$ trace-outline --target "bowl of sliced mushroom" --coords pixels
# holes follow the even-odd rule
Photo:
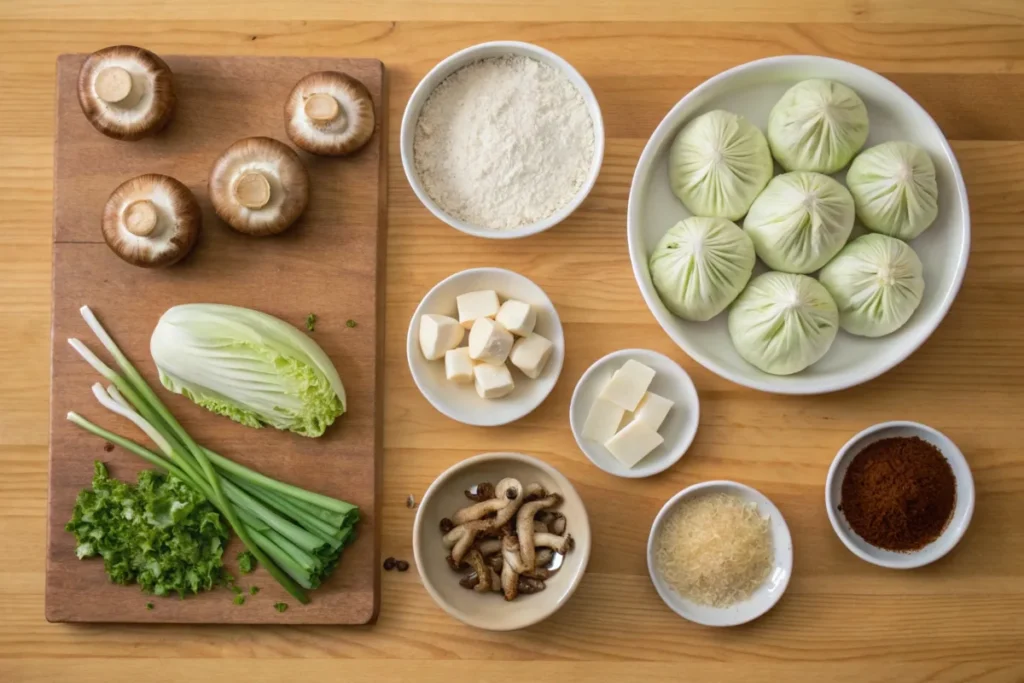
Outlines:
[[[581,580],[589,558],[591,539],[585,506],[570,482],[551,466],[535,458],[517,453],[488,453],[469,458],[449,468],[434,481],[420,502],[414,526],[413,545],[416,565],[423,584],[438,605],[455,618],[475,627],[503,631],[523,628],[546,619],[568,601]]]

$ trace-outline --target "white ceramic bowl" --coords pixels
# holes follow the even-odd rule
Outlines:
[[[570,407],[570,422],[572,431],[578,445],[591,462],[604,471],[617,476],[631,478],[647,477],[662,472],[680,460],[692,443],[699,423],[699,399],[694,385],[688,374],[676,363],[660,353],[643,349],[626,349],[611,353],[597,361],[583,374],[574,391]],[[629,469],[613,456],[603,444],[583,438],[582,431],[590,410],[599,393],[612,374],[630,359],[640,362],[655,370],[656,374],[649,390],[675,402],[659,431],[665,442]]]
[[[656,129],[640,157],[632,183],[628,208],[628,241],[633,270],[644,299],[661,326],[682,349],[708,369],[736,383],[764,391],[789,394],[816,394],[840,390],[871,380],[903,361],[929,337],[948,311],[962,283],[970,246],[970,221],[966,191],[957,161],[941,130],[924,109],[895,84],[868,69],[843,61],[813,56],[787,56],[759,60],[730,69],[701,84],[676,104]],[[651,280],[647,262],[658,241],[672,225],[690,215],[670,189],[667,167],[668,150],[679,129],[695,116],[718,108],[741,114],[765,131],[771,108],[791,85],[808,78],[834,79],[854,88],[865,102],[870,118],[870,134],[865,148],[897,138],[923,146],[935,164],[939,194],[939,214],[934,224],[911,244],[923,263],[926,288],[921,304],[907,324],[891,335],[873,340],[841,332],[824,358],[804,371],[790,376],[772,376],[745,362],[734,349],[727,328],[727,312],[703,324],[677,319],[661,302]],[[845,181],[845,171],[836,176]]]
[[[516,453],[489,453],[468,458],[445,471],[429,487],[418,506],[413,531],[413,549],[417,569],[424,586],[436,603],[452,616],[469,625],[489,630],[504,631],[524,628],[547,618],[567,602],[578,586],[588,563],[591,547],[591,537],[588,516],[582,500],[570,482],[553,467],[533,457]],[[521,595],[509,603],[498,593],[480,594],[458,585],[462,574],[452,571],[445,560],[449,552],[443,547],[439,521],[470,503],[462,492],[484,481],[495,483],[506,477],[514,477],[524,485],[537,481],[549,491],[560,493],[565,500],[559,510],[566,516],[566,530],[576,542],[573,550],[565,554],[562,566],[546,583],[546,590],[530,595]]]
[[[479,237],[494,239],[513,239],[540,233],[560,223],[576,210],[589,194],[597,180],[603,159],[605,141],[603,121],[598,101],[585,79],[568,62],[551,51],[530,43],[513,41],[496,41],[474,45],[453,54],[441,61],[421,80],[408,101],[402,119],[400,135],[401,160],[408,182],[423,205],[440,220],[465,233]],[[496,230],[473,225],[448,215],[428,194],[420,181],[414,164],[413,147],[416,126],[423,106],[435,88],[449,76],[463,67],[481,60],[506,55],[522,55],[546,64],[560,71],[573,83],[584,99],[593,124],[595,138],[594,153],[587,179],[572,200],[548,218],[510,230]]]
[[[666,503],[656,517],[652,526],[647,545],[647,563],[651,579],[660,597],[671,609],[684,618],[703,625],[720,627],[738,625],[754,620],[768,611],[776,604],[787,588],[792,571],[793,561],[792,539],[787,525],[781,513],[771,501],[758,491],[748,486],[730,481],[710,481],[693,485],[676,494]],[[655,563],[655,543],[662,526],[670,512],[684,499],[716,493],[728,493],[756,503],[760,516],[769,518],[774,552],[774,566],[765,582],[746,600],[724,608],[720,608],[697,604],[680,596],[662,578]]]
[[[947,554],[962,538],[972,518],[975,502],[975,493],[972,473],[962,453],[950,439],[937,430],[917,422],[893,421],[874,425],[857,434],[840,449],[828,472],[825,493],[827,513],[833,528],[840,539],[848,549],[863,560],[882,567],[897,569],[912,569],[932,563]],[[870,444],[885,438],[917,436],[939,449],[950,465],[956,480],[956,504],[950,520],[939,538],[919,550],[905,553],[880,549],[866,542],[851,529],[846,519],[840,510],[842,483],[849,465],[857,454]]]
[[[520,419],[538,407],[554,388],[563,366],[565,345],[562,327],[555,307],[542,289],[526,277],[505,269],[493,268],[477,268],[459,272],[438,283],[422,300],[411,319],[407,339],[407,359],[414,381],[425,398],[439,411],[454,420],[473,426],[498,426]],[[457,318],[456,296],[479,290],[495,290],[501,301],[516,299],[532,305],[538,314],[535,332],[553,343],[552,354],[538,379],[530,379],[508,362],[516,386],[510,395],[498,399],[483,399],[476,392],[473,384],[457,384],[446,379],[444,360],[429,361],[423,356],[418,339],[420,317],[425,314],[441,314]]]

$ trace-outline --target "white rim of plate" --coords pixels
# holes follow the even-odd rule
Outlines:
[[[592,464],[608,474],[622,478],[639,479],[662,473],[678,463],[688,451],[692,445],[699,427],[700,409],[700,398],[692,379],[683,367],[667,356],[651,349],[628,348],[612,352],[600,358],[590,365],[578,381],[571,397],[569,412],[570,428],[579,449]],[[683,436],[682,440],[673,450],[679,452],[665,460],[663,464],[655,468],[637,470],[631,469],[625,472],[619,472],[608,469],[592,457],[585,446],[581,432],[582,426],[577,430],[572,418],[582,388],[602,364],[619,357],[628,358],[641,354],[648,354],[660,357],[661,360],[678,368],[687,381],[688,387],[685,393],[693,395],[694,399],[692,408],[695,424],[694,428]],[[637,468],[643,463],[643,459],[637,464]],[[686,409],[691,410],[689,404]]]
[[[729,480],[712,480],[694,484],[676,493],[661,508],[652,523],[648,539],[646,557],[650,579],[656,591],[667,607],[686,620],[706,626],[717,627],[728,627],[741,625],[756,620],[774,608],[788,588],[793,572],[793,550],[792,535],[782,513],[769,498],[758,490],[748,485]],[[755,610],[743,618],[719,623],[712,623],[696,618],[694,614],[687,614],[677,608],[673,601],[680,600],[691,602],[675,593],[673,589],[657,578],[654,559],[654,546],[656,533],[665,517],[682,499],[714,487],[719,487],[743,492],[768,510],[770,516],[774,515],[784,533],[784,539],[788,548],[788,561],[780,564],[786,565],[786,573],[778,591],[765,601],[763,609]],[[702,605],[704,609],[715,610],[724,614],[735,607],[716,608]],[[777,548],[778,539],[773,532],[773,551]],[[773,561],[773,568],[781,565]]]
[[[400,126],[400,156],[407,181],[422,204],[436,217],[452,227],[466,234],[487,239],[511,240],[526,237],[543,232],[559,224],[571,215],[589,195],[595,185],[602,166],[605,147],[605,133],[600,103],[586,79],[566,60],[552,51],[532,43],[521,41],[489,41],[464,48],[441,60],[420,80],[406,104]],[[594,153],[586,180],[571,201],[547,218],[509,230],[493,230],[473,225],[452,216],[442,209],[426,192],[419,180],[413,159],[405,153],[406,145],[413,146],[412,136],[422,108],[422,103],[413,113],[413,103],[426,100],[440,82],[428,88],[428,82],[437,74],[444,71],[444,79],[467,64],[450,68],[452,63],[485,49],[514,49],[537,54],[556,65],[580,92],[592,121],[594,132]]]
[[[739,385],[770,393],[797,395],[815,395],[843,390],[875,379],[904,361],[923,345],[945,318],[962,285],[970,251],[971,225],[967,191],[959,165],[946,137],[929,113],[900,87],[880,74],[864,67],[838,59],[806,55],[786,55],[755,60],[733,67],[706,80],[688,93],[672,107],[656,128],[641,154],[631,182],[627,212],[627,237],[630,259],[637,285],[649,309],[665,333],[693,359],[712,372]],[[640,170],[649,168],[659,149],[679,125],[675,120],[681,111],[704,92],[744,71],[759,67],[800,65],[814,62],[833,64],[858,71],[867,77],[878,79],[904,97],[910,105],[929,121],[938,133],[943,151],[951,165],[957,190],[962,207],[961,220],[964,227],[963,245],[957,266],[957,272],[933,322],[924,328],[918,339],[911,340],[905,352],[868,374],[814,386],[777,386],[770,380],[740,375],[720,365],[713,359],[668,329],[662,318],[671,315],[654,293],[649,295],[639,283],[647,268],[645,248],[639,237],[639,206],[638,197],[643,181]]]
[[[494,427],[510,424],[524,418],[535,410],[547,400],[556,385],[564,367],[565,349],[564,330],[557,309],[544,289],[529,278],[514,271],[496,267],[477,267],[456,272],[444,278],[433,286],[420,300],[410,320],[407,331],[406,346],[407,366],[417,388],[423,397],[439,412],[454,421],[471,426]],[[553,322],[560,332],[560,340],[561,348],[556,356],[558,365],[549,387],[536,401],[533,405],[525,404],[525,411],[507,420],[490,421],[484,420],[468,421],[451,412],[440,401],[435,401],[421,383],[415,368],[414,354],[419,342],[413,339],[415,321],[421,316],[424,303],[438,290],[451,280],[478,272],[499,272],[524,279],[540,291],[554,315]]]
[[[421,583],[438,606],[452,617],[468,625],[490,631],[511,631],[525,628],[545,620],[563,607],[577,590],[586,572],[593,543],[593,538],[585,503],[569,479],[554,467],[536,457],[513,451],[494,451],[475,455],[454,464],[442,472],[430,485],[420,500],[414,520],[412,539],[414,557]],[[503,459],[516,460],[537,468],[559,483],[563,493],[570,490],[578,500],[585,513],[581,521],[573,521],[574,527],[585,527],[585,535],[589,540],[577,571],[569,587],[561,598],[552,604],[551,609],[537,618],[521,624],[513,624],[505,628],[496,628],[488,623],[479,621],[454,607],[444,600],[422,568],[424,560],[420,557],[418,540],[421,536],[423,501],[430,497],[460,470],[476,463]]]
[[[903,570],[919,568],[935,562],[949,554],[961,541],[972,519],[976,501],[976,494],[972,471],[964,455],[955,442],[939,430],[918,422],[902,420],[896,420],[876,424],[862,430],[849,439],[838,451],[830,466],[826,479],[825,490],[826,511],[833,530],[844,546],[860,559],[882,568]],[[951,445],[952,449],[948,451],[933,443],[954,470],[960,465],[967,477],[956,476],[958,498],[961,486],[969,493],[966,510],[957,518],[955,506],[948,523],[937,539],[919,550],[898,554],[905,559],[891,560],[872,556],[865,552],[848,536],[855,533],[836,508],[841,501],[834,498],[832,492],[839,469],[845,462],[859,454],[850,452],[853,446],[874,434],[893,428],[907,428],[938,437]],[[946,548],[934,551],[934,545],[944,538],[952,539]],[[861,539],[865,545],[871,544]],[[955,528],[954,521],[959,521]]]

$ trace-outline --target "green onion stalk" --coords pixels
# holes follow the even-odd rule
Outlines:
[[[78,339],[69,339],[70,346],[111,384],[105,388],[99,382],[92,387],[94,396],[108,410],[131,421],[152,441],[155,451],[100,427],[73,412],[68,413],[68,420],[85,430],[131,452],[181,480],[209,500],[225,517],[245,546],[281,585],[300,602],[307,603],[309,599],[305,591],[319,586],[335,567],[345,546],[354,539],[359,510],[353,504],[272,479],[197,444],[175,418],[116,344],[86,305],[79,309],[86,322],[120,369],[119,373],[106,364]]]

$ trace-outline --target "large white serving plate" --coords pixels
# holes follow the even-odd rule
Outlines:
[[[661,326],[682,349],[708,369],[736,383],[764,391],[789,394],[816,394],[840,390],[871,380],[903,361],[927,339],[945,316],[960,287],[969,255],[970,221],[966,191],[957,161],[943,133],[925,110],[895,84],[870,70],[844,61],[812,56],[786,56],[759,60],[730,69],[706,81],[677,103],[656,129],[640,157],[630,190],[627,229],[631,263],[643,297]],[[765,131],[770,110],[789,86],[808,78],[825,78],[841,82],[856,90],[866,104],[870,121],[870,134],[865,148],[891,140],[908,140],[926,149],[935,164],[939,194],[939,216],[931,227],[911,244],[924,265],[925,293],[918,310],[902,329],[878,340],[858,337],[841,332],[824,358],[802,372],[788,376],[771,376],[746,363],[733,348],[726,325],[727,311],[703,324],[678,319],[662,304],[652,284],[648,268],[649,255],[665,232],[675,223],[691,215],[670,190],[666,160],[671,142],[684,123],[709,110],[724,109],[744,116]],[[845,170],[834,176],[845,182]],[[765,269],[760,263],[755,274]]]

